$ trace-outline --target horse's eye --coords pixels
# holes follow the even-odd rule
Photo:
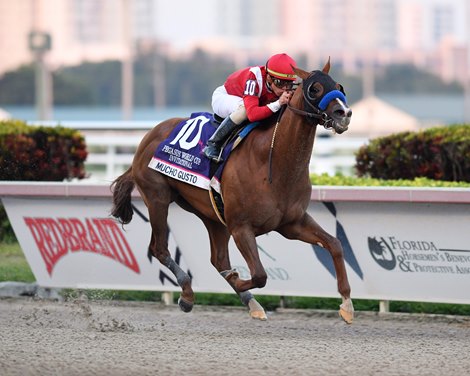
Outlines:
[[[322,96],[323,94],[323,86],[318,82],[317,82],[310,84],[310,85],[307,90],[307,96],[309,100],[313,101]]]
[[[323,93],[323,87],[320,83],[316,82],[312,87],[313,91],[312,94],[314,94],[316,96],[321,96]]]

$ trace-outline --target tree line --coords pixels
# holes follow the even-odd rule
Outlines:
[[[134,106],[153,106],[155,102],[154,81],[159,79],[163,81],[164,95],[166,105],[177,106],[209,105],[213,89],[222,84],[227,76],[236,68],[234,62],[222,57],[213,55],[197,49],[187,58],[171,58],[150,53],[139,53],[134,60]],[[52,72],[54,99],[54,105],[120,106],[121,102],[121,62],[116,60],[96,63],[86,62],[76,66],[63,67]],[[375,92],[380,93],[425,93],[429,94],[462,93],[463,89],[458,83],[444,83],[438,77],[409,65],[390,65],[375,71]],[[0,105],[33,105],[35,93],[34,65],[22,66],[15,70],[7,72],[0,77]],[[341,66],[333,65],[331,73],[333,77],[345,87],[349,102],[353,103],[362,97],[362,81],[360,76],[343,75]],[[155,61],[157,57],[161,63],[163,76],[155,76]],[[302,63],[306,59],[301,57],[297,59],[300,67],[305,68]],[[257,61],[250,64],[256,65]]]

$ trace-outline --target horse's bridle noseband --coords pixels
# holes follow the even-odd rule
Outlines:
[[[307,98],[303,90],[304,103],[310,107],[314,112],[307,111],[298,109],[292,106],[288,102],[287,106],[290,110],[299,115],[307,117],[310,121],[314,119],[319,120],[319,124],[325,127],[325,129],[329,129],[333,127],[331,124],[335,120],[329,116],[325,111],[322,111],[313,105]]]
[[[318,107],[313,104],[313,100],[307,97],[307,93],[311,85],[313,85],[313,81],[310,85],[306,85],[302,87],[302,92],[304,100],[304,106],[308,109],[303,110],[292,107],[288,102],[287,106],[290,110],[299,115],[307,117],[307,119],[311,121],[315,120],[319,120],[319,125],[321,125],[326,129],[332,129],[333,127],[334,119],[324,111],[320,110]],[[323,95],[322,97],[315,100],[321,104],[322,100],[331,94],[333,94],[330,101],[336,97],[345,98],[343,93],[337,90],[331,90]],[[316,74],[313,71],[306,80],[306,81],[312,78]],[[339,92],[335,97],[334,92]]]

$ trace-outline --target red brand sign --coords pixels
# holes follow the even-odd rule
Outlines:
[[[83,220],[76,218],[38,218],[24,217],[24,221],[29,228],[40,253],[45,263],[47,270],[50,276],[54,267],[58,260],[71,252],[90,252],[99,254],[110,258],[117,261],[137,273],[140,273],[140,269],[127,241],[119,226],[114,220],[107,218],[86,218]]]

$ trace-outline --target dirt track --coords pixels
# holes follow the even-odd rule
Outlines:
[[[358,314],[355,323],[349,326],[336,317],[336,313],[312,311],[284,311],[269,314],[266,322],[254,321],[243,309],[206,307],[196,306],[190,314],[181,313],[177,306],[165,307],[157,303],[128,303],[79,301],[62,303],[24,299],[0,299],[0,374],[5,375],[244,375],[415,375],[464,375],[470,373],[470,318],[430,316]]]

